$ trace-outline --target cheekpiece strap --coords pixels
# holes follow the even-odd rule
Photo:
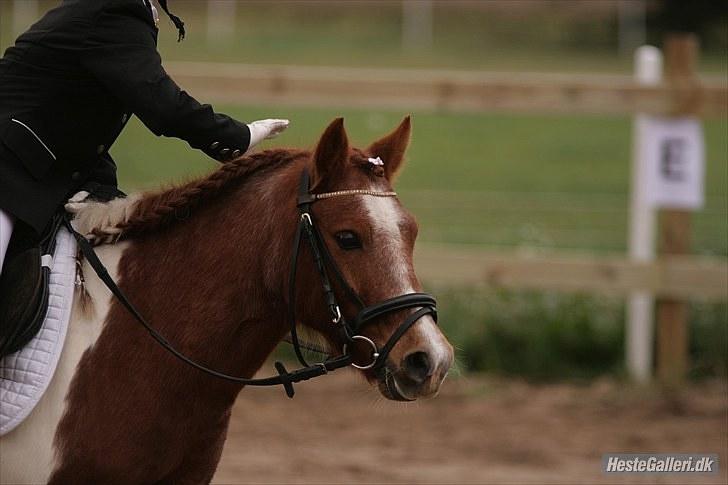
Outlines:
[[[312,203],[316,200],[315,196],[310,193],[310,176],[307,170],[303,170],[299,183],[297,202],[299,209],[302,213],[309,211],[311,203]]]

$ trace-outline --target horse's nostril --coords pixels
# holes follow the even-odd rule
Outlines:
[[[418,384],[424,382],[428,377],[432,375],[433,369],[431,360],[426,352],[418,351],[406,356],[404,360],[404,369],[406,376]]]

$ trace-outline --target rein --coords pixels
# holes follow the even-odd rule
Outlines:
[[[386,197],[396,196],[396,192],[378,192],[357,189],[317,194],[310,193],[309,176],[305,169],[300,180],[297,204],[300,215],[294,240],[289,279],[289,302],[288,309],[291,339],[297,358],[303,367],[289,372],[279,360],[274,365],[278,375],[265,378],[248,378],[228,375],[210,368],[193,360],[179,351],[145,319],[115,282],[87,239],[73,228],[68,213],[64,219],[64,223],[77,242],[82,253],[100,279],[126,309],[162,347],[186,364],[209,375],[225,380],[249,386],[267,386],[282,385],[290,399],[295,395],[293,384],[326,374],[331,371],[350,365],[359,369],[381,370],[391,350],[410,327],[428,313],[437,321],[436,301],[431,295],[423,293],[413,293],[401,295],[367,307],[356,292],[347,282],[328,250],[315,224],[311,205],[316,201],[344,195],[366,195]],[[303,345],[299,341],[296,328],[295,307],[295,285],[298,258],[303,237],[308,241],[321,281],[327,306],[331,314],[331,321],[344,341],[342,355],[312,364],[307,363],[302,352]],[[358,332],[364,325],[384,315],[409,308],[420,308],[405,319],[380,350],[371,339]],[[332,287],[327,268],[331,269],[339,284],[359,309],[357,314],[350,322],[343,315]],[[365,365],[358,365],[353,360],[348,348],[356,341],[363,341],[372,348],[371,362]]]

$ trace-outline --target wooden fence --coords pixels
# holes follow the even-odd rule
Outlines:
[[[728,104],[728,87],[723,78],[711,77],[703,79],[697,92],[693,86],[646,86],[638,84],[631,76],[524,73],[488,73],[463,71],[409,70],[288,66],[270,66],[191,62],[170,62],[165,65],[175,79],[201,99],[217,102],[296,106],[337,106],[400,109],[428,109],[448,111],[495,111],[613,114],[629,114],[639,112],[658,114],[673,114],[687,101],[697,101],[703,116],[725,116]]]
[[[179,82],[202,99],[218,102],[310,106],[338,106],[398,109],[428,109],[448,111],[490,111],[618,114],[649,113],[667,115],[682,112],[685,104],[690,102],[695,113],[704,116],[726,116],[728,112],[728,86],[722,77],[703,78],[699,85],[682,86],[671,84],[648,86],[637,83],[631,76],[516,73],[489,73],[447,70],[408,70],[228,64],[191,62],[169,62],[166,67]],[[418,268],[425,280],[442,283],[569,291],[583,291],[622,295],[641,289],[664,297],[728,301],[728,262],[725,258],[688,256],[664,257],[653,262],[633,262],[625,257],[584,254],[495,252],[476,248],[426,245],[417,251]]]
[[[416,253],[416,265],[420,276],[423,280],[440,284],[522,289],[537,289],[553,291],[586,292],[622,296],[626,296],[637,290],[647,291],[660,297],[708,301],[728,301],[728,262],[725,258],[694,256],[682,256],[666,257],[650,262],[633,262],[622,256],[610,255],[515,251],[500,251],[484,250],[478,247],[428,244],[419,244]]]

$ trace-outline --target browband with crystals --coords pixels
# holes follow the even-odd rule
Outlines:
[[[396,197],[398,193],[391,191],[377,191],[362,189],[352,189],[348,190],[344,190],[325,193],[311,194],[312,198],[316,200],[326,199],[339,196],[352,195],[368,195],[380,197]]]

